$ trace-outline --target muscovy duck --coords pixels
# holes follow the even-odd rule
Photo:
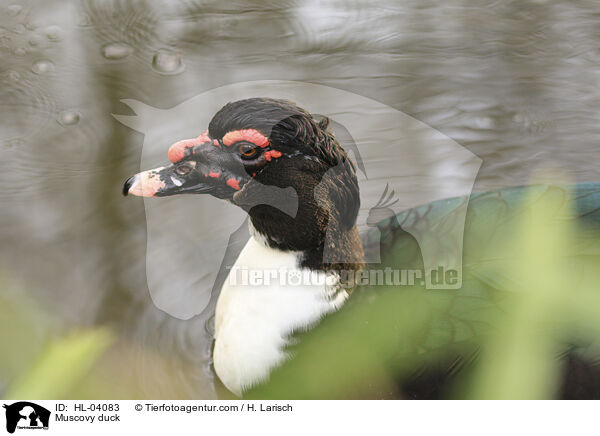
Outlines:
[[[275,379],[290,375],[287,371],[288,350],[296,333],[312,329],[323,317],[339,310],[356,285],[354,273],[363,269],[363,246],[355,225],[360,201],[355,166],[329,130],[327,118],[317,121],[311,114],[288,101],[262,98],[253,98],[227,104],[214,116],[205,132],[196,138],[177,142],[168,149],[170,165],[136,174],[125,182],[123,193],[149,197],[157,197],[188,193],[208,194],[231,202],[248,212],[251,237],[242,251],[224,284],[217,303],[215,318],[214,368],[219,378],[230,391],[239,396],[268,379],[276,367]],[[405,228],[426,221],[429,214],[447,214],[450,221],[456,205],[469,199],[442,200],[395,216],[385,205],[393,200],[384,194],[381,203],[373,212],[371,223],[382,237],[375,240],[387,250],[389,265],[418,268],[419,249]],[[403,397],[424,398],[439,398],[448,379],[473,361],[478,352],[470,349],[455,356],[440,358],[438,367],[433,369],[424,365],[397,390],[373,393],[376,397],[393,397],[400,391]],[[519,189],[471,197],[469,205],[482,203],[480,216],[472,214],[470,219],[477,224],[476,216],[489,224],[510,209],[510,202],[519,198]],[[600,204],[600,190],[596,184],[578,188],[586,217],[594,218],[598,211],[589,205]],[[446,293],[427,293],[441,306],[461,292]],[[247,277],[259,271],[259,279],[250,284]],[[277,391],[267,391],[264,395],[279,396]],[[456,326],[448,325],[452,335],[456,333]],[[476,278],[485,284],[484,274]],[[368,237],[364,248],[370,249]]]
[[[194,139],[180,141],[171,146],[167,153],[172,165],[143,172],[127,179],[123,193],[151,197],[188,193],[205,193],[230,201],[248,211],[252,236],[240,254],[220,293],[215,314],[215,341],[213,355],[215,371],[226,387],[238,395],[251,386],[266,379],[271,369],[281,363],[286,357],[284,350],[288,337],[296,330],[306,329],[326,314],[339,308],[347,297],[347,290],[336,285],[336,272],[359,269],[362,264],[363,252],[355,222],[360,203],[358,185],[354,165],[327,128],[328,119],[317,122],[309,113],[290,102],[270,99],[255,98],[227,104],[212,119],[206,132]],[[280,272],[287,276],[296,277],[307,271],[315,273],[314,284],[304,283],[281,285],[279,279],[252,286],[235,283],[235,274],[242,270]],[[326,238],[335,244],[336,260],[324,255]]]

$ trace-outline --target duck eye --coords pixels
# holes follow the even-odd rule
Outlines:
[[[257,150],[256,146],[247,143],[243,143],[239,146],[239,150],[242,156],[242,158],[246,158],[247,159],[252,158],[257,154]]]
[[[187,164],[184,164],[179,166],[174,169],[175,173],[180,176],[185,176],[189,174],[191,172],[192,168],[191,166]]]

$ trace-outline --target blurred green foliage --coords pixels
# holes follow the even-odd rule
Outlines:
[[[4,384],[2,397],[8,399],[51,399],[68,398],[75,388],[89,372],[92,366],[113,342],[113,335],[105,328],[100,327],[76,330],[65,333],[61,332],[60,322],[54,319],[25,294],[20,285],[4,278],[0,295],[0,347],[2,351],[0,359],[0,379]]]
[[[596,208],[598,193],[592,189],[576,191],[559,187],[538,186],[471,197],[464,242],[463,285],[460,290],[427,290],[420,286],[381,286],[358,289],[343,310],[328,317],[314,330],[299,334],[300,340],[288,349],[293,358],[272,373],[270,381],[247,392],[248,398],[397,398],[399,384],[405,387],[422,376],[424,370],[437,370],[453,380],[443,393],[446,398],[526,399],[555,398],[560,394],[565,368],[561,357],[568,351],[597,362],[600,351],[600,292],[600,234]],[[0,297],[0,373],[3,397],[12,399],[77,398],[191,398],[187,384],[177,376],[177,364],[154,352],[116,341],[112,332],[101,326],[64,332],[60,322],[29,299],[19,286],[4,280]],[[396,231],[387,235],[384,265],[406,268],[422,267],[418,243],[408,234]],[[153,378],[153,374],[175,374],[164,379]],[[159,391],[157,385],[170,387]]]
[[[600,221],[593,215],[599,208],[580,204],[584,201],[598,202],[598,187],[580,192],[564,187],[533,186],[525,189],[474,196],[469,206],[464,246],[463,287],[459,290],[427,290],[420,286],[360,288],[343,310],[329,317],[313,331],[307,333],[289,351],[294,357],[272,373],[269,382],[250,390],[248,398],[382,398],[398,396],[398,385],[408,386],[415,381],[427,384],[422,375],[423,370],[436,370],[453,381],[442,395],[447,398],[499,399],[538,399],[559,397],[566,368],[560,358],[567,350],[597,361],[600,354],[600,291]],[[385,264],[407,268],[419,267],[417,242],[407,234],[395,234]]]
[[[29,298],[23,285],[8,278],[5,272],[0,279],[0,372],[0,397],[7,399],[95,399],[190,398],[193,391],[181,376],[182,366],[152,349],[146,349],[124,339],[118,340],[115,332],[104,326],[71,328],[66,327],[67,321],[59,319],[47,308],[40,307],[35,300]]]
[[[52,340],[30,368],[14,381],[4,396],[9,399],[21,399],[26,398],[43,399],[68,398],[67,394],[71,392],[74,386],[88,373],[92,366],[102,353],[104,353],[113,340],[111,333],[105,327],[87,330],[70,332],[66,337]]]

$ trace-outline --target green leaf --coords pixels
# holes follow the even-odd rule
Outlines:
[[[96,361],[103,354],[113,341],[113,336],[109,330],[105,328],[72,332],[68,336],[52,341],[33,365],[9,387],[5,395],[5,399],[58,399],[65,398],[76,384],[85,376]]]

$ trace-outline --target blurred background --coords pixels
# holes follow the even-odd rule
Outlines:
[[[561,1],[545,0],[447,0],[442,5],[432,0],[372,1],[300,0],[279,2],[247,1],[5,1],[0,1],[0,239],[0,395],[11,398],[216,398],[216,393],[209,365],[211,305],[199,316],[183,322],[156,309],[149,297],[145,268],[146,227],[143,202],[121,197],[122,181],[139,170],[143,136],[116,121],[110,113],[133,114],[119,99],[135,99],[165,110],[206,90],[236,82],[263,79],[297,80],[330,86],[369,97],[410,115],[458,142],[483,160],[475,185],[475,192],[527,184],[535,170],[559,169],[564,180],[575,182],[599,181],[600,99],[600,10],[596,0]]]

